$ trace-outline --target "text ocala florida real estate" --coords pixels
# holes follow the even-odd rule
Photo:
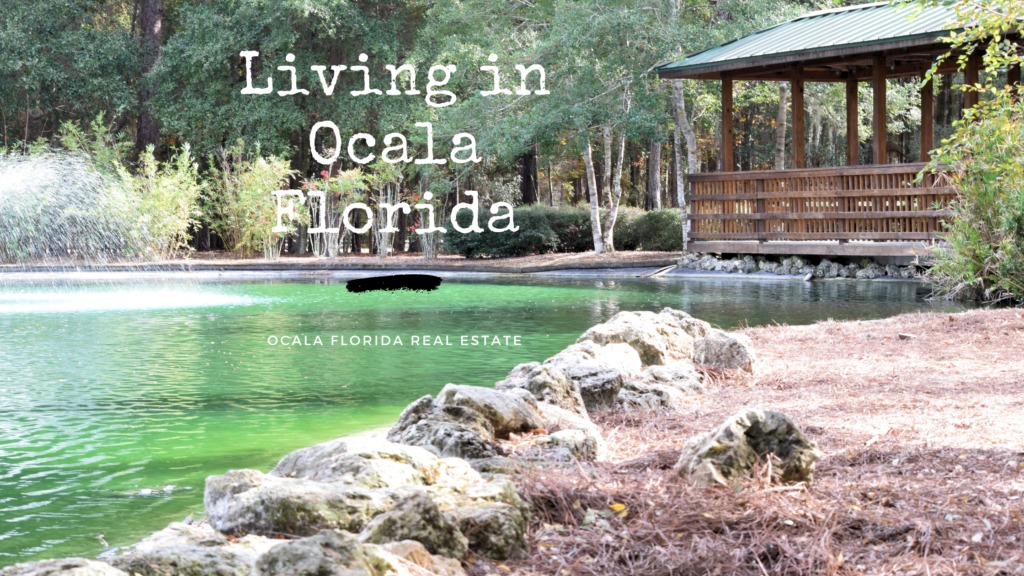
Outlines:
[[[398,335],[366,334],[362,335],[354,334],[349,335],[333,334],[327,335],[305,334],[291,334],[289,335],[272,335],[267,337],[267,344],[271,346],[292,347],[314,347],[318,346],[345,347],[409,346],[415,347],[522,347],[522,335],[476,334],[450,335]]]

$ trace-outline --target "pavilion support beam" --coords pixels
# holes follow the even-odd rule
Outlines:
[[[927,162],[931,160],[930,153],[934,146],[934,93],[932,80],[929,77],[922,85],[920,91],[921,103],[920,101],[921,123],[921,162]]]
[[[859,113],[858,90],[858,82],[856,78],[849,78],[846,82],[846,128],[847,150],[847,165],[855,165],[859,164]]]
[[[804,80],[800,69],[794,69],[791,73],[791,101],[793,169],[805,168],[805,126],[804,117],[805,113],[804,92]]]
[[[733,82],[731,78],[725,77],[722,81],[721,114],[721,130],[722,142],[721,147],[722,169],[725,173],[734,171],[734,142],[733,119]]]
[[[981,54],[976,51],[968,57],[964,71],[965,75],[964,83],[968,86],[973,86],[977,84],[979,80],[979,74],[981,66]],[[978,92],[973,89],[965,92],[964,103],[964,108],[967,109],[971,108],[978,104]]]
[[[887,164],[887,158],[886,85],[886,60],[884,55],[877,55],[873,57],[872,74],[873,108],[872,124],[874,144],[874,155],[873,159],[875,164]]]

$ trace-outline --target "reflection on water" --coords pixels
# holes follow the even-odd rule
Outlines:
[[[34,558],[102,552],[99,537],[121,546],[190,513],[201,513],[204,477],[231,468],[268,468],[283,454],[300,446],[389,423],[406,403],[451,381],[489,386],[517,363],[546,358],[571,342],[588,327],[626,309],[680,308],[724,327],[773,323],[808,323],[816,320],[883,317],[907,311],[950,308],[922,302],[928,290],[916,283],[698,280],[668,277],[649,280],[614,279],[446,280],[437,292],[349,294],[338,280],[298,283],[177,284],[165,282],[131,286],[96,283],[66,287],[14,284],[0,287],[0,566]],[[271,335],[341,335],[401,335],[406,347],[268,346]],[[523,338],[519,348],[409,347],[412,335],[432,335],[517,334]]]

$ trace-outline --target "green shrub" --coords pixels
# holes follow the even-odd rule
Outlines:
[[[645,213],[642,209],[630,207],[622,207],[619,211],[616,222],[614,237],[614,245],[616,250],[632,251],[641,249],[642,238],[638,230],[637,225],[642,217]]]
[[[464,234],[449,230],[444,239],[446,252],[471,257],[511,257],[554,252],[571,253],[593,250],[593,242],[589,206],[553,208],[540,204],[515,208],[515,222],[520,231],[495,233],[486,230],[481,233]],[[615,249],[625,250],[680,251],[682,246],[679,210],[670,209],[648,212],[636,208],[622,207],[619,212],[616,224]],[[460,212],[458,219],[460,226],[469,226],[471,215],[467,212]]]
[[[473,232],[465,234],[451,229],[444,235],[445,252],[460,254],[468,258],[487,257],[513,257],[547,253],[557,251],[559,244],[558,236],[551,228],[548,217],[550,208],[538,205],[515,208],[515,223],[519,230],[515,232],[508,231],[495,233],[486,228],[485,220],[480,221],[485,230],[479,233]],[[466,227],[471,224],[472,213],[462,210],[456,217],[460,226]],[[481,209],[482,217],[485,210]]]
[[[958,133],[938,151],[938,160],[953,167],[948,178],[958,194],[951,206],[952,216],[946,223],[945,244],[938,249],[936,261],[929,273],[938,293],[950,298],[984,300],[1024,300],[1024,165],[1021,161],[1024,156],[1024,103],[997,100],[982,103],[959,128]]]
[[[212,227],[223,240],[227,249],[247,257],[260,252],[268,259],[279,257],[284,236],[271,230],[276,224],[276,200],[271,193],[285,186],[288,180],[294,173],[287,161],[274,157],[260,157],[258,148],[251,154],[247,152],[242,144],[238,143],[233,147],[222,151],[213,170],[214,181],[206,211]],[[308,220],[308,213],[302,209],[296,211]],[[290,225],[286,217],[282,223]]]
[[[954,298],[1024,301],[1024,154],[1024,107],[1018,85],[1005,82],[1007,76],[991,72],[1019,65],[1021,60],[1020,45],[1006,37],[1017,29],[1024,14],[1024,3],[1008,1],[956,0],[953,4],[959,21],[973,23],[961,31],[950,34],[948,61],[955,61],[961,69],[968,59],[952,55],[966,50],[981,56],[986,73],[977,84],[958,86],[965,91],[979,93],[983,102],[965,111],[963,120],[956,123],[954,133],[935,151],[930,169],[949,174],[949,182],[957,192],[936,261],[929,273],[939,294]],[[929,74],[938,72],[939,61]]]
[[[558,252],[584,252],[593,249],[593,241],[589,207],[581,206],[570,206],[553,208],[540,205],[533,207],[547,212],[548,224],[558,238]]]
[[[649,251],[682,251],[681,212],[676,209],[664,209],[646,212],[639,216],[634,225],[638,245],[638,249]],[[619,245],[618,230],[616,236],[616,244]]]
[[[152,145],[140,155],[139,174],[131,174],[125,169],[120,170],[122,179],[134,189],[138,204],[138,223],[143,245],[150,258],[171,258],[181,249],[188,247],[189,229],[199,218],[198,200],[204,186],[198,175],[198,168],[191,156],[188,145],[174,154],[167,163],[161,163],[154,158]]]

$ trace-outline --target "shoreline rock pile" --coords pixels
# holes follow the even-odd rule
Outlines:
[[[270,472],[234,470],[207,478],[204,499],[206,519],[197,525],[175,523],[128,549],[104,556],[101,562],[77,559],[31,563],[0,570],[0,576],[33,576],[62,573],[85,575],[226,575],[285,576],[332,574],[361,575],[465,575],[459,561],[471,554],[497,560],[524,558],[529,552],[527,529],[530,511],[507,473],[523,462],[540,465],[555,462],[601,460],[606,449],[600,429],[590,420],[591,413],[613,409],[678,409],[704,388],[700,364],[722,369],[754,371],[756,360],[751,341],[744,335],[725,332],[675,309],[658,312],[621,312],[586,331],[576,342],[547,360],[516,365],[494,388],[449,384],[434,396],[425,396],[408,405],[385,438],[343,438],[298,450],[284,457]],[[687,444],[676,470],[702,481],[723,483],[745,472],[764,454],[777,453],[783,480],[810,480],[817,448],[781,413],[751,411],[726,423],[715,432]]]
[[[910,279],[922,277],[923,268],[914,264],[902,266],[893,264],[882,265],[870,259],[862,259],[855,263],[842,263],[823,258],[815,264],[812,260],[798,256],[785,257],[777,261],[764,256],[755,256],[749,255],[731,258],[719,258],[710,254],[699,254],[687,253],[679,261],[679,267],[687,270],[748,274],[760,273],[790,276],[805,276],[809,274],[816,278],[874,279],[878,278],[901,279]]]

